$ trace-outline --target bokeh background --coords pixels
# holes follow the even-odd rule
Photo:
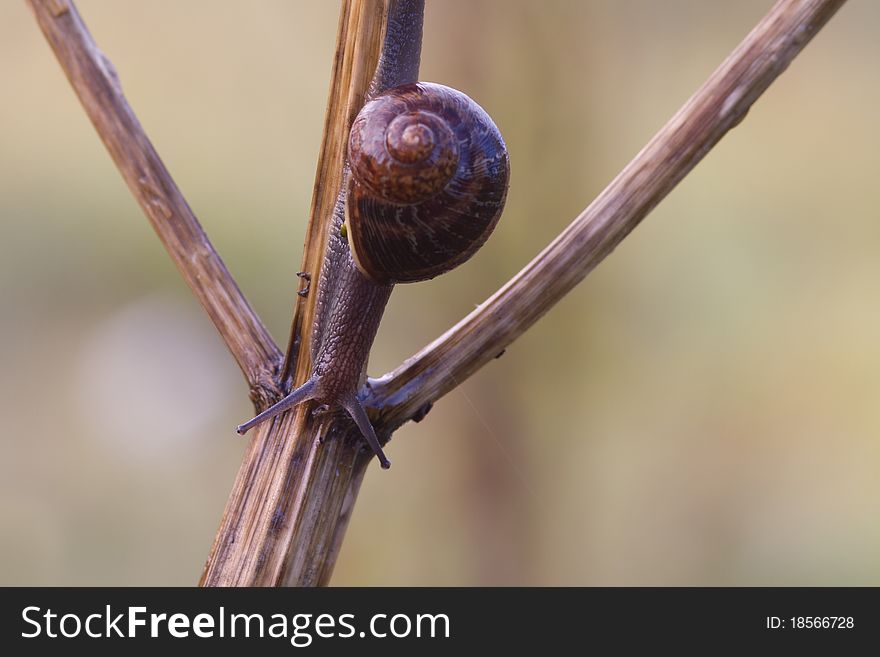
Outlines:
[[[369,471],[332,582],[338,585],[880,585],[880,265],[880,73],[880,3],[853,2],[847,4],[731,134],[591,276],[501,357],[440,402],[424,422],[400,429],[388,449],[395,468]],[[195,584],[244,450],[231,428],[252,412],[239,372],[166,256],[92,129],[24,2],[2,2],[0,20],[0,584]],[[380,331],[369,370],[386,372],[464,315],[528,261],[585,206],[689,96],[770,7],[770,0],[723,2],[672,0],[516,1],[428,0],[422,78],[458,87],[476,98],[495,118],[508,142],[513,170],[508,209],[491,241],[467,266],[431,282],[397,288]],[[117,66],[127,97],[229,267],[279,342],[286,339],[325,108],[339,7],[333,1],[79,0],[78,5],[99,44]]]

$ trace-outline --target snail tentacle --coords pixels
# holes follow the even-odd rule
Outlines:
[[[345,409],[358,426],[362,434],[379,460],[380,464],[383,469],[390,469],[391,463],[386,457],[382,449],[377,436],[365,409],[360,401],[356,396],[353,395],[339,400],[339,404]]]
[[[303,402],[313,399],[317,385],[317,379],[312,377],[281,400],[256,416],[250,420],[238,426],[235,431],[240,435],[243,435],[253,427],[280,414],[285,411]]]
[[[243,435],[256,425],[268,420],[303,402],[316,398],[316,389],[319,382],[317,377],[312,377],[308,381],[275,404],[252,419],[236,428],[238,434]],[[359,399],[354,395],[348,395],[336,401],[349,415],[359,428],[372,450],[378,458],[383,469],[389,469],[391,464],[383,452],[377,436],[365,409]]]

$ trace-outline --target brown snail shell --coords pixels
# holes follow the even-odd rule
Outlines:
[[[509,160],[503,139],[493,121],[480,106],[463,93],[442,85],[421,82],[392,88],[366,104],[353,122],[349,140],[350,187],[346,206],[348,238],[357,267],[371,279],[381,283],[413,282],[432,278],[463,263],[479,249],[495,227],[504,205],[509,181]]]

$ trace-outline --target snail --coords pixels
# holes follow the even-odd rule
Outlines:
[[[351,416],[385,470],[390,466],[357,392],[365,380],[367,359],[393,284],[428,280],[465,262],[482,246],[498,222],[505,202],[509,177],[509,160],[503,139],[493,121],[480,106],[461,92],[439,84],[420,82],[393,87],[367,102],[352,123],[349,136],[346,180],[331,227],[319,283],[312,342],[313,370],[310,379],[267,410],[236,428],[240,434],[296,405],[311,400],[342,408]]]

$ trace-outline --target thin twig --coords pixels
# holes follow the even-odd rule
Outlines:
[[[780,0],[692,97],[594,201],[556,239],[510,281],[456,325],[390,373],[370,381],[369,406],[378,414],[382,427],[389,432],[414,417],[498,355],[594,269],[687,174],[729,130],[739,124],[751,106],[846,0]]]
[[[187,283],[203,306],[240,367],[251,389],[251,396],[257,406],[262,406],[277,395],[274,377],[281,360],[281,353],[257,315],[244,297],[156,152],[123,94],[117,74],[111,62],[97,47],[71,0],[28,0],[42,30],[89,117],[138,203],[144,211],[166,249]]]

